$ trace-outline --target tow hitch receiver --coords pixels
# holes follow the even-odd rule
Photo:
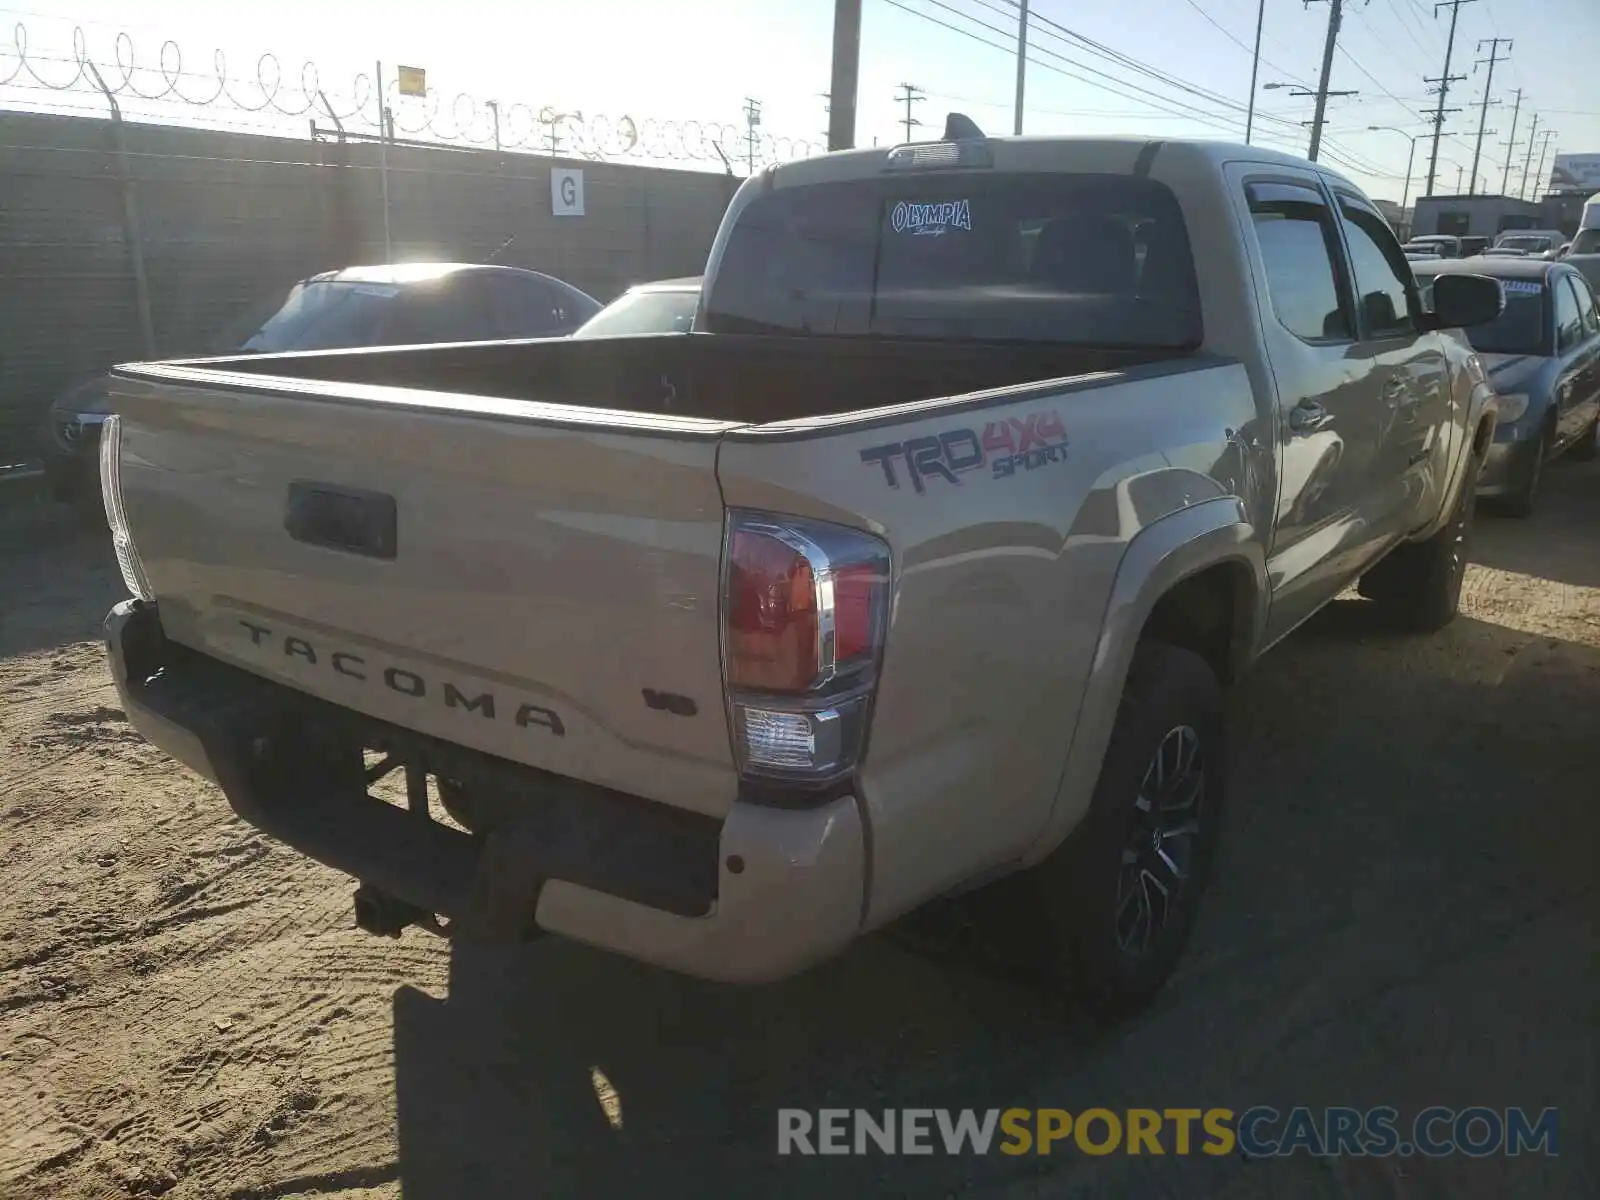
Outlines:
[[[414,925],[440,935],[446,935],[447,931],[434,914],[363,883],[354,894],[355,925],[363,931],[374,935],[398,938],[407,926]]]

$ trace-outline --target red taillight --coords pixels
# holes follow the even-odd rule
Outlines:
[[[875,568],[867,564],[841,566],[834,572],[836,657],[841,662],[853,660],[873,650],[876,633],[874,604],[881,588],[881,580]]]
[[[853,768],[860,751],[887,618],[890,556],[881,539],[846,527],[798,519],[737,512],[730,515],[725,620],[725,671],[736,744],[742,768],[749,773],[808,783],[825,782]]]
[[[818,618],[815,577],[807,557],[768,533],[737,529],[732,536],[727,605],[728,683],[735,687],[788,692],[806,691],[818,673]]]

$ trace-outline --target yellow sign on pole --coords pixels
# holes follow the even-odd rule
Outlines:
[[[398,66],[398,92],[404,96],[426,96],[425,70],[421,68],[405,66]]]

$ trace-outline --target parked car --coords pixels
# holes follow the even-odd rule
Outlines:
[[[1600,226],[1580,228],[1574,237],[1569,250],[1562,261],[1584,274],[1597,294],[1600,294]],[[1585,209],[1585,218],[1590,219],[1591,211],[1594,219],[1600,219],[1600,208],[1594,200]]]
[[[1532,257],[1548,261],[1555,261],[1560,246],[1567,240],[1565,234],[1558,230],[1515,230],[1502,233],[1496,238],[1493,249],[1522,251]]]
[[[1463,236],[1459,238],[1462,257],[1470,257],[1481,253],[1490,247],[1491,239],[1486,236]]]
[[[535,271],[499,265],[426,263],[348,268],[322,273],[295,284],[273,314],[227,350],[255,353],[568,335],[601,309],[598,301],[568,283]],[[90,518],[99,512],[98,432],[108,410],[107,375],[98,372],[65,389],[50,406],[40,448],[52,494],[59,500],[81,504]]]
[[[690,333],[701,292],[701,277],[687,277],[635,285],[602,309],[571,336],[579,338],[650,333]]]
[[[1531,256],[1511,258],[1484,258],[1415,266],[1426,299],[1438,280],[1462,271],[1500,279],[1507,303],[1498,319],[1467,329],[1466,336],[1482,358],[1499,397],[1498,425],[1479,486],[1479,496],[1496,498],[1512,515],[1525,516],[1532,512],[1546,461],[1564,452],[1586,459],[1600,453],[1600,312],[1588,280],[1566,262],[1548,262]]]
[[[754,983],[797,973],[932,898],[1006,877],[1004,908],[1035,930],[1039,959],[1101,1012],[1125,1012],[1152,999],[1180,958],[1216,852],[1229,764],[1223,685],[1353,582],[1398,626],[1426,632],[1453,620],[1461,592],[1478,469],[1494,430],[1494,391],[1456,327],[1496,318],[1504,301],[1497,281],[1461,272],[1436,280],[1430,314],[1387,221],[1354,184],[1325,166],[1256,146],[1136,138],[987,138],[953,115],[943,141],[832,154],[766,168],[736,192],[712,246],[695,333],[129,365],[116,370],[104,482],[129,599],[107,618],[110,669],[129,719],[145,737],[214,781],[244,820],[357,878],[357,924],[393,936],[412,923],[488,940],[554,933],[697,976]],[[367,795],[373,778],[406,763],[412,813]],[[428,817],[430,772],[444,806],[469,833]]]
[[[1423,235],[1413,237],[1406,244],[1407,251],[1428,245],[1436,247],[1439,254],[1447,258],[1458,258],[1463,256],[1462,238],[1452,235]]]

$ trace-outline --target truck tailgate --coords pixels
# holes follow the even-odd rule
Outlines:
[[[220,375],[215,386],[163,380],[155,370],[120,373],[112,390],[122,425],[122,486],[128,523],[171,639],[358,712],[516,761],[715,816],[728,810],[736,783],[722,698],[718,597],[723,514],[714,465],[724,423],[579,410],[394,389]]]

